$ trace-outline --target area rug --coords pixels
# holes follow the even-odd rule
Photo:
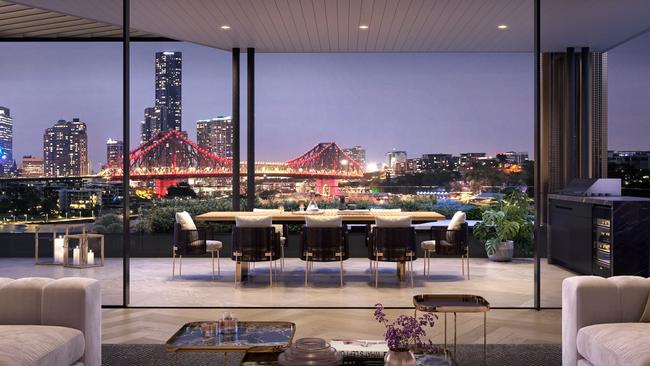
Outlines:
[[[102,365],[107,366],[172,366],[176,365],[189,366],[234,366],[239,365],[243,355],[239,353],[229,353],[224,359],[224,354],[216,353],[182,353],[176,354],[167,352],[164,345],[152,344],[133,345],[127,344],[104,344],[102,348]],[[545,345],[507,345],[496,344],[487,346],[487,365],[502,366],[546,366],[561,365],[561,345],[557,344]],[[458,345],[457,366],[483,365],[483,345]]]

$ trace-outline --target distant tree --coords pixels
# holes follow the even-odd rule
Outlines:
[[[179,182],[176,186],[172,186],[168,188],[166,198],[183,197],[189,197],[194,198],[197,196],[196,192],[192,189],[188,183],[184,182]]]

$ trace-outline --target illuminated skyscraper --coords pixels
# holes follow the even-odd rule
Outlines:
[[[141,144],[155,136],[158,132],[162,130],[163,124],[166,124],[166,120],[168,116],[167,112],[167,108],[163,106],[164,107],[153,107],[145,108],[144,113],[144,118],[141,122],[141,135],[140,142]]]
[[[199,120],[196,127],[197,133],[197,142],[198,146],[219,156],[231,159],[232,155],[233,131],[232,118],[229,116],[219,116],[219,117],[206,120]]]
[[[366,150],[361,146],[355,146],[353,147],[344,149],[344,150],[352,159],[356,161],[360,164],[365,168],[366,154]]]
[[[21,175],[25,177],[40,177],[44,175],[44,161],[42,157],[36,157],[28,155],[29,156],[23,156],[22,160],[21,169]]]
[[[44,172],[46,176],[62,176],[85,175],[89,173],[88,149],[86,124],[75,117],[72,121],[58,120],[53,127],[47,128],[44,134],[43,146],[44,158]]]
[[[182,131],[182,108],[181,95],[182,73],[182,53],[165,51],[155,53],[155,107],[166,107],[166,110],[161,111],[164,115],[160,120],[160,130],[174,130]]]
[[[387,153],[386,156],[386,163],[388,168],[393,170],[394,171],[398,163],[405,163],[407,159],[407,155],[406,151],[400,151],[394,150],[392,151]]]
[[[123,147],[124,145],[122,141],[114,140],[109,138],[106,143],[106,163],[121,161],[120,160],[123,155]]]
[[[0,173],[7,173],[13,164],[13,121],[10,115],[10,110],[4,107],[0,107],[0,165],[2,172]]]

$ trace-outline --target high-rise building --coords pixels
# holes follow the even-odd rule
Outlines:
[[[166,124],[166,120],[168,116],[166,107],[162,106],[163,107],[151,107],[145,108],[144,113],[144,118],[141,122],[141,131],[140,142],[141,144],[147,141],[156,135],[162,128],[163,124]]]
[[[120,160],[123,155],[123,149],[124,145],[122,141],[116,140],[109,138],[106,143],[106,163],[108,164],[112,162],[116,162],[120,161]]]
[[[650,151],[608,151],[608,163],[616,165],[628,165],[636,169],[650,170]]]
[[[476,162],[481,159],[485,159],[486,157],[486,153],[473,153],[469,152],[471,153],[461,153],[460,156],[460,165],[463,166],[469,165]]]
[[[431,171],[445,169],[451,166],[453,158],[451,154],[423,154],[421,159],[419,159],[419,164],[418,169],[421,171]]]
[[[500,163],[515,164],[519,164],[519,165],[528,160],[528,152],[519,152],[509,151],[507,152],[499,152],[496,154],[496,158]]]
[[[198,146],[221,157],[228,158],[232,158],[233,144],[233,129],[232,118],[229,116],[220,116],[215,118],[203,120],[198,120],[196,123],[197,142]]]
[[[44,172],[46,176],[60,176],[85,175],[89,173],[88,147],[87,131],[86,124],[75,117],[72,121],[59,120],[52,127],[45,129],[43,145],[44,159]]]
[[[160,130],[174,130],[182,131],[182,105],[181,96],[182,74],[182,52],[175,52],[166,51],[155,53],[155,107],[166,107],[166,110],[160,111],[165,115],[161,120]]]
[[[4,107],[0,107],[0,166],[2,171],[0,173],[6,173],[10,170],[13,163],[13,121],[10,114],[10,110]]]
[[[541,164],[543,185],[548,187],[548,192],[555,193],[561,190],[574,178],[601,178],[607,176],[608,101],[607,96],[608,81],[607,72],[607,53],[593,52],[588,48],[568,48],[566,52],[544,53],[542,59],[542,121],[541,140],[542,156],[549,157],[539,162]]]
[[[407,155],[406,151],[400,151],[394,150],[392,151],[387,153],[386,156],[386,163],[388,168],[393,170],[393,172],[396,168],[397,163],[405,163],[407,159]]]
[[[355,146],[353,147],[344,149],[345,153],[347,153],[350,157],[351,158],[360,164],[361,164],[361,166],[365,167],[366,159],[366,150],[361,146]]]
[[[29,156],[23,156],[21,166],[21,175],[25,177],[40,177],[44,176],[44,159],[40,157],[36,157],[28,155]]]

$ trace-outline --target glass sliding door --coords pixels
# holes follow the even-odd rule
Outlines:
[[[0,92],[0,124],[2,128],[2,168],[0,208],[1,228],[0,271],[3,277],[90,277],[100,281],[102,288],[102,305],[122,305],[121,189],[119,185],[101,176],[108,159],[117,154],[121,133],[121,48],[119,43],[99,42],[0,42],[3,56],[1,75],[3,86]]]

